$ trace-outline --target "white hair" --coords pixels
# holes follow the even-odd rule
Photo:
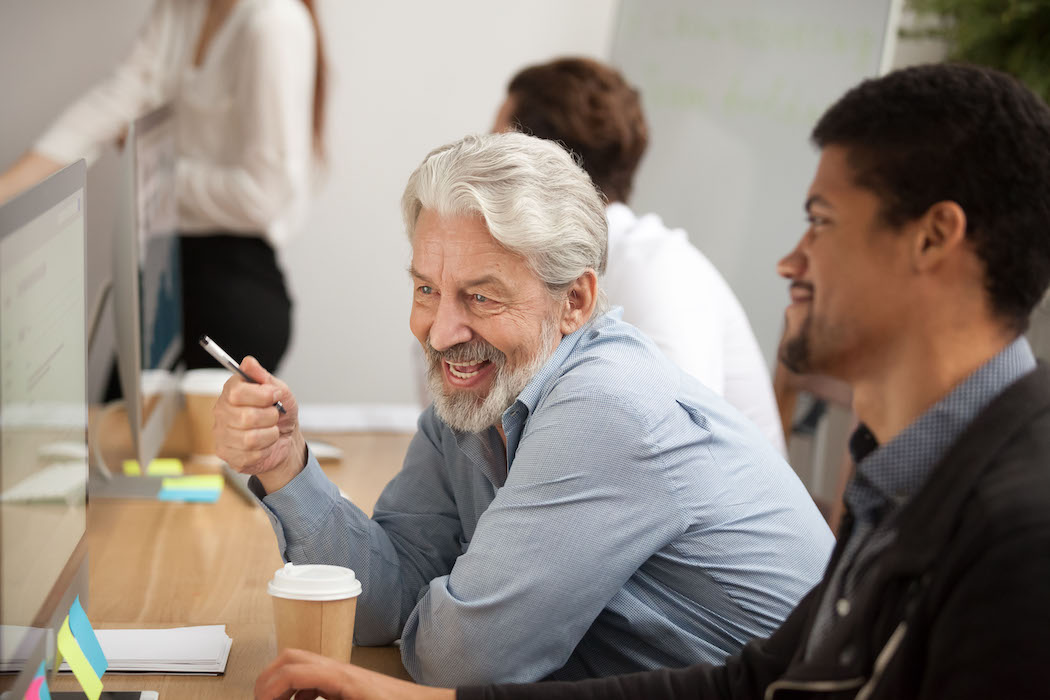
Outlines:
[[[421,211],[426,208],[443,217],[479,215],[495,240],[510,252],[520,255],[556,299],[590,268],[599,276],[604,274],[607,257],[607,223],[604,202],[592,180],[565,149],[553,142],[514,132],[484,135],[470,135],[457,142],[433,150],[409,178],[402,200],[402,215],[410,240]],[[605,295],[600,289],[592,318],[606,311]]]

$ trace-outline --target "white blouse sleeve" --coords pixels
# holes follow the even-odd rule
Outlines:
[[[310,177],[312,161],[312,117],[315,64],[314,30],[308,14],[296,3],[293,15],[279,7],[268,8],[250,19],[242,48],[238,82],[241,99],[236,103],[234,116],[244,144],[242,157],[236,165],[219,165],[199,159],[181,158],[177,164],[176,183],[181,216],[213,222],[217,227],[237,231],[261,231],[284,214],[295,194]]]
[[[157,0],[128,54],[111,75],[66,109],[33,146],[34,150],[61,163],[69,163],[83,157],[90,163],[97,158],[103,146],[116,140],[129,122],[153,106],[158,106],[165,101],[162,59],[162,52],[173,29],[174,11],[170,0]]]

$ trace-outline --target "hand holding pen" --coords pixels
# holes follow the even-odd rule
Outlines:
[[[240,365],[214,341],[208,335],[202,335],[199,340],[200,346],[221,364],[228,369],[242,377],[246,382],[259,384],[242,370]],[[286,411],[282,403],[278,400],[273,404],[281,414],[285,414]]]
[[[306,442],[299,429],[297,402],[287,386],[264,369],[254,358],[249,356],[238,365],[234,375],[226,383],[215,407],[214,435],[217,455],[238,472],[257,475],[264,489],[270,493],[282,487],[302,470],[306,462]]]

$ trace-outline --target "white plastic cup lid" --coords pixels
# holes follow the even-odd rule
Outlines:
[[[277,570],[268,585],[268,593],[275,597],[299,600],[326,601],[337,600],[355,597],[361,593],[362,589],[361,583],[356,579],[353,569],[338,566],[313,564],[295,565],[289,561],[283,568]]]
[[[201,395],[218,396],[222,391],[224,384],[231,376],[231,371],[221,368],[204,368],[189,370],[184,373],[181,383],[181,390],[184,395]]]

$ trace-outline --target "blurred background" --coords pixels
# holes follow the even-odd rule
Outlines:
[[[648,3],[632,0],[538,0],[528,3],[465,0],[445,5],[417,0],[395,3],[324,0],[318,3],[329,68],[327,136],[328,168],[305,226],[279,253],[295,304],[292,346],[279,373],[306,407],[303,420],[328,429],[375,422],[412,428],[420,400],[415,359],[418,345],[407,329],[410,289],[405,271],[410,255],[400,219],[399,200],[406,177],[431,148],[466,134],[489,130],[509,79],[520,67],[564,55],[585,55],[614,63],[640,88],[653,135],[631,202],[637,212],[658,211],[669,226],[681,226],[724,274],[744,306],[771,367],[786,293],[772,266],[802,232],[801,203],[817,157],[806,138],[814,120],[833,98],[863,77],[894,67],[943,59],[959,40],[945,29],[960,21],[950,3],[925,1],[917,8],[891,0],[701,3],[683,0]],[[0,165],[7,166],[35,140],[62,109],[107,74],[126,53],[150,6],[141,0],[2,0],[0,15],[0,92],[3,96]],[[117,154],[115,145],[88,171],[89,296],[109,278]],[[101,392],[110,361],[111,314],[107,313],[92,360],[90,392]]]

